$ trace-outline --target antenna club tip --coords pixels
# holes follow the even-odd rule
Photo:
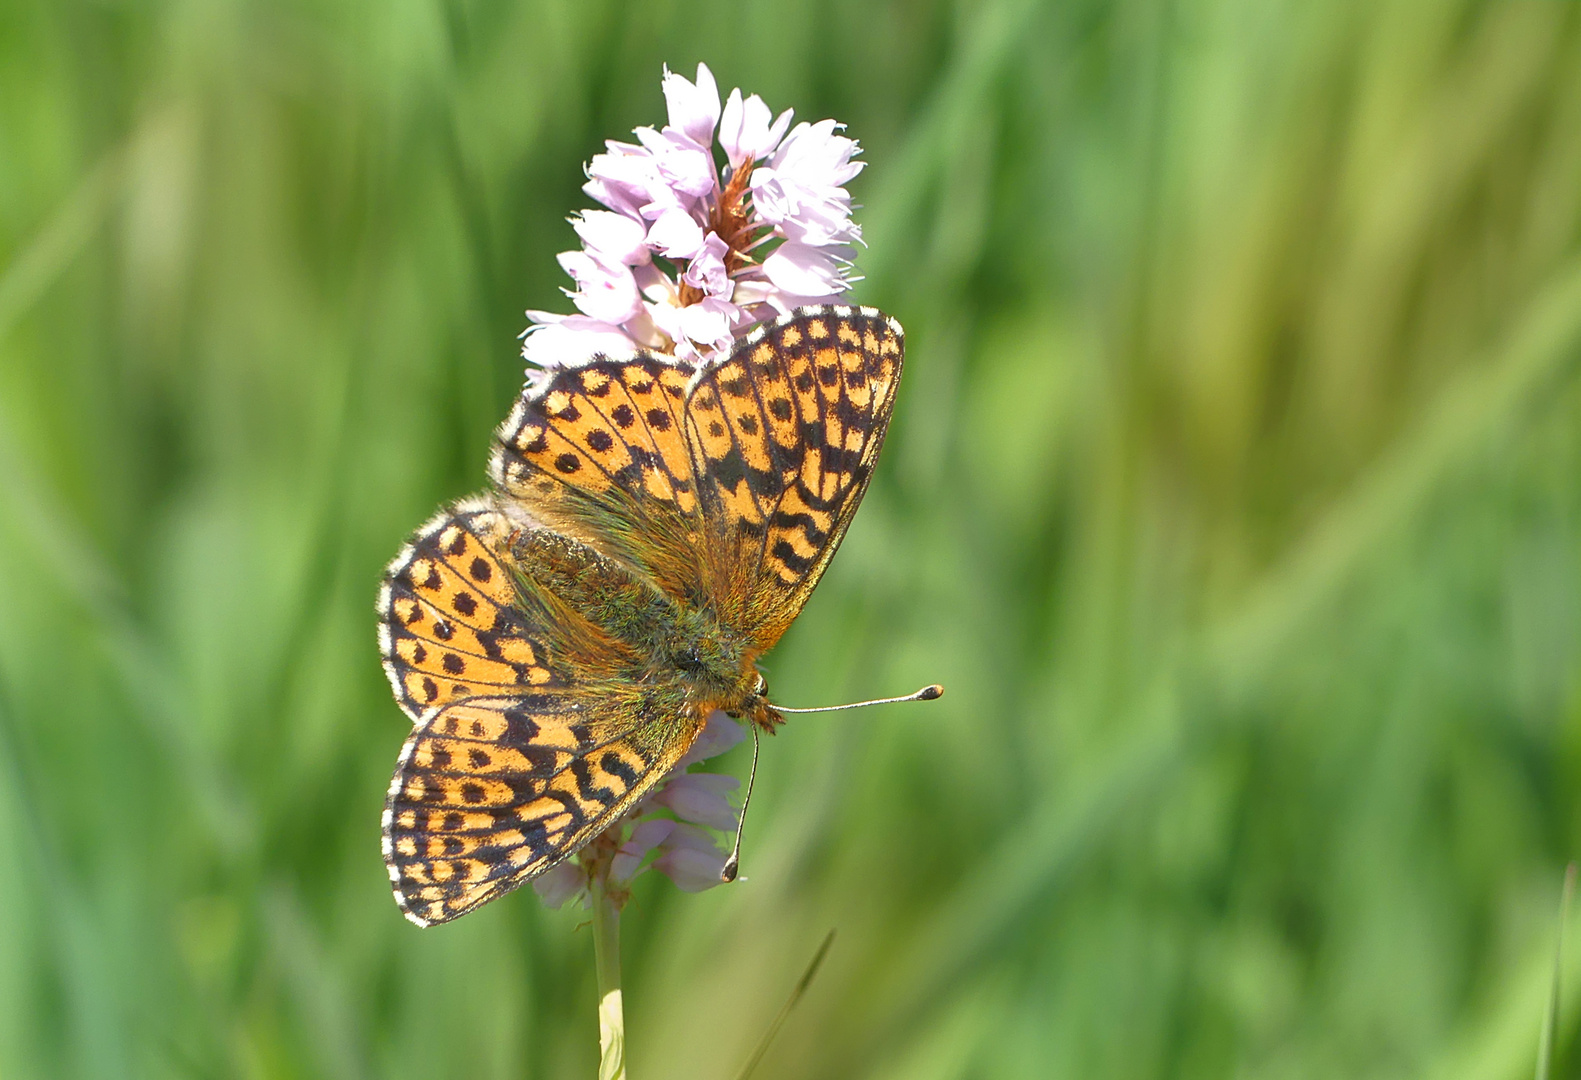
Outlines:
[[[725,864],[720,873],[720,879],[722,883],[730,883],[736,881],[739,871],[739,863],[736,857],[732,856]]]
[[[921,689],[916,696],[918,700],[934,700],[943,696],[944,692],[944,687],[938,684],[934,684]]]

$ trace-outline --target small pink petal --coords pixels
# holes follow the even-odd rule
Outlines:
[[[680,309],[681,328],[684,336],[694,342],[718,348],[721,342],[728,342],[731,336],[730,329],[736,310],[729,302],[708,298],[700,302]]]
[[[586,883],[584,873],[578,865],[570,861],[564,861],[533,880],[532,887],[545,905],[553,909],[558,909],[584,889]]]
[[[585,251],[562,252],[557,258],[562,267],[576,282],[578,289],[568,294],[583,313],[594,319],[613,324],[622,323],[638,311],[641,300],[631,269],[623,264],[607,262]]]
[[[664,853],[652,864],[654,868],[670,877],[678,887],[687,892],[700,892],[723,883],[720,877],[727,855],[716,846],[711,836],[694,826],[677,825],[661,848]]]
[[[676,769],[683,769],[687,766],[719,755],[733,748],[745,739],[747,732],[744,724],[731,718],[721,710],[715,710],[708,718],[704,729],[686,755],[679,760]]]
[[[646,240],[648,245],[668,258],[692,259],[703,246],[705,238],[703,228],[686,211],[676,208],[663,212],[648,231]]]
[[[530,363],[545,368],[579,366],[600,355],[618,358],[628,357],[637,353],[638,345],[621,327],[580,315],[545,317],[549,313],[529,312],[529,316],[537,322],[523,334],[522,356]]]
[[[773,153],[781,143],[789,126],[794,114],[794,109],[785,109],[774,121],[764,142],[763,156]]]
[[[733,285],[729,277],[724,259],[729,250],[728,244],[710,230],[699,249],[694,254],[682,275],[682,280],[705,292],[708,296],[728,298],[733,289]]]
[[[621,851],[644,854],[665,841],[669,836],[677,824],[669,819],[658,818],[642,822],[634,828],[629,839],[622,847]]]
[[[763,261],[763,271],[773,284],[786,292],[807,296],[841,291],[849,284],[836,260],[822,249],[803,244],[785,242]]]
[[[753,95],[743,100],[739,89],[734,89],[725,106],[719,126],[719,141],[733,170],[766,156],[775,150],[793,113],[789,109],[771,126],[772,114],[760,96]]]
[[[639,217],[641,208],[669,194],[650,152],[643,147],[609,140],[606,153],[595,156],[587,167],[588,182],[583,190],[597,201],[615,211]]]
[[[653,157],[653,163],[662,181],[669,189],[668,193],[653,189],[654,200],[663,205],[679,204],[690,208],[699,199],[712,194],[716,186],[715,164],[708,151],[673,129],[667,128],[661,132],[645,127],[634,132]]]
[[[734,830],[739,822],[739,815],[726,796],[727,792],[733,791],[739,787],[739,781],[733,776],[708,773],[687,773],[670,780],[653,801],[669,808],[685,821],[722,830]]]
[[[650,254],[646,244],[646,229],[640,219],[616,212],[588,210],[570,219],[574,229],[587,249],[609,262],[635,266],[649,261]]]
[[[720,108],[717,84],[708,67],[699,63],[695,84],[665,68],[661,85],[666,99],[670,127],[684,134],[698,146],[706,147],[712,144],[714,128],[720,117]]]
[[[697,893],[722,884],[722,873],[727,857],[718,851],[712,854],[687,850],[677,850],[666,853],[653,863],[653,867],[672,879],[677,887],[686,892]]]
[[[633,268],[634,277],[639,289],[645,297],[656,302],[663,300],[671,300],[678,294],[674,282],[657,266],[650,262]]]
[[[610,878],[619,881],[629,881],[635,876],[644,857],[665,840],[676,826],[676,822],[666,818],[653,818],[641,822],[632,831],[631,835],[619,849],[610,864]]]
[[[681,308],[670,302],[654,302],[643,305],[655,327],[669,338],[674,343],[682,342],[685,338],[681,316]]]
[[[769,161],[776,170],[793,175],[797,183],[810,187],[839,187],[857,175],[865,165],[849,160],[860,151],[857,141],[834,134],[843,126],[830,118],[814,124],[801,123],[786,137]]]

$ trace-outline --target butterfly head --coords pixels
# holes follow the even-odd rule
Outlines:
[[[784,723],[784,718],[769,700],[766,679],[754,669],[747,674],[749,688],[736,708],[725,710],[731,715],[749,721],[768,734],[773,734],[777,726]]]

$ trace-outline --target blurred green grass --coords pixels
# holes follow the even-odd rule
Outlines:
[[[815,4],[611,3],[22,0],[0,6],[0,868],[0,1077],[587,1077],[595,1067],[591,942],[580,918],[518,895],[435,932],[414,931],[390,902],[377,844],[379,804],[404,728],[374,657],[372,601],[380,568],[435,504],[479,487],[488,436],[519,385],[522,308],[554,307],[583,162],[608,138],[663,117],[657,74],[701,61],[780,108],[846,120],[872,167],[853,184],[869,240],[858,295],[906,323],[909,369],[880,475],[825,585],[769,664],[771,685],[792,706],[948,684],[939,705],[797,721],[766,747],[745,848],[746,885],[692,897],[645,878],[624,923],[633,1076],[733,1076],[831,926],[836,947],[759,1072],[760,1077],[1529,1077],[1553,959],[1555,900],[1581,821],[1581,6],[1556,0],[1299,4],[1214,0]],[[1567,964],[1555,1076],[1570,1076],[1581,964]]]

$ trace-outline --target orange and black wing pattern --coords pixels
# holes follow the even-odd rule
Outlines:
[[[841,541],[868,486],[890,418],[901,373],[904,337],[897,322],[870,308],[801,308],[740,340],[724,360],[701,370],[692,380],[686,400],[686,424],[695,464],[697,498],[708,523],[718,611],[724,624],[747,634],[761,652],[772,646],[799,613]]]
[[[384,667],[398,704],[415,721],[432,707],[481,694],[527,692],[554,683],[544,631],[531,625],[519,608],[515,582],[502,557],[517,526],[487,500],[469,500],[443,512],[423,526],[389,566],[379,598],[379,641]]]
[[[643,353],[626,360],[596,358],[586,365],[555,371],[542,385],[526,390],[498,433],[489,469],[492,481],[546,526],[583,541],[641,571],[670,596],[693,603],[703,598],[696,556],[705,538],[693,477],[693,464],[683,425],[685,391],[694,369],[673,359]]]
[[[612,695],[607,687],[562,686],[513,697],[477,697],[444,705],[419,722],[400,754],[387,798],[383,821],[383,850],[397,904],[411,921],[422,927],[449,921],[517,887],[571,855],[633,807],[676,764],[702,726],[679,701],[665,702],[631,684]]]
[[[462,502],[422,528],[391,565],[381,595],[380,643],[396,700],[417,721],[396,765],[383,818],[383,848],[397,902],[411,920],[424,926],[449,920],[513,888],[570,855],[640,801],[690,747],[703,723],[678,684],[638,680],[639,657],[533,583],[550,574],[538,561],[585,556],[576,566],[601,566],[614,582],[619,568],[564,536],[543,547],[541,530],[484,498]]]

